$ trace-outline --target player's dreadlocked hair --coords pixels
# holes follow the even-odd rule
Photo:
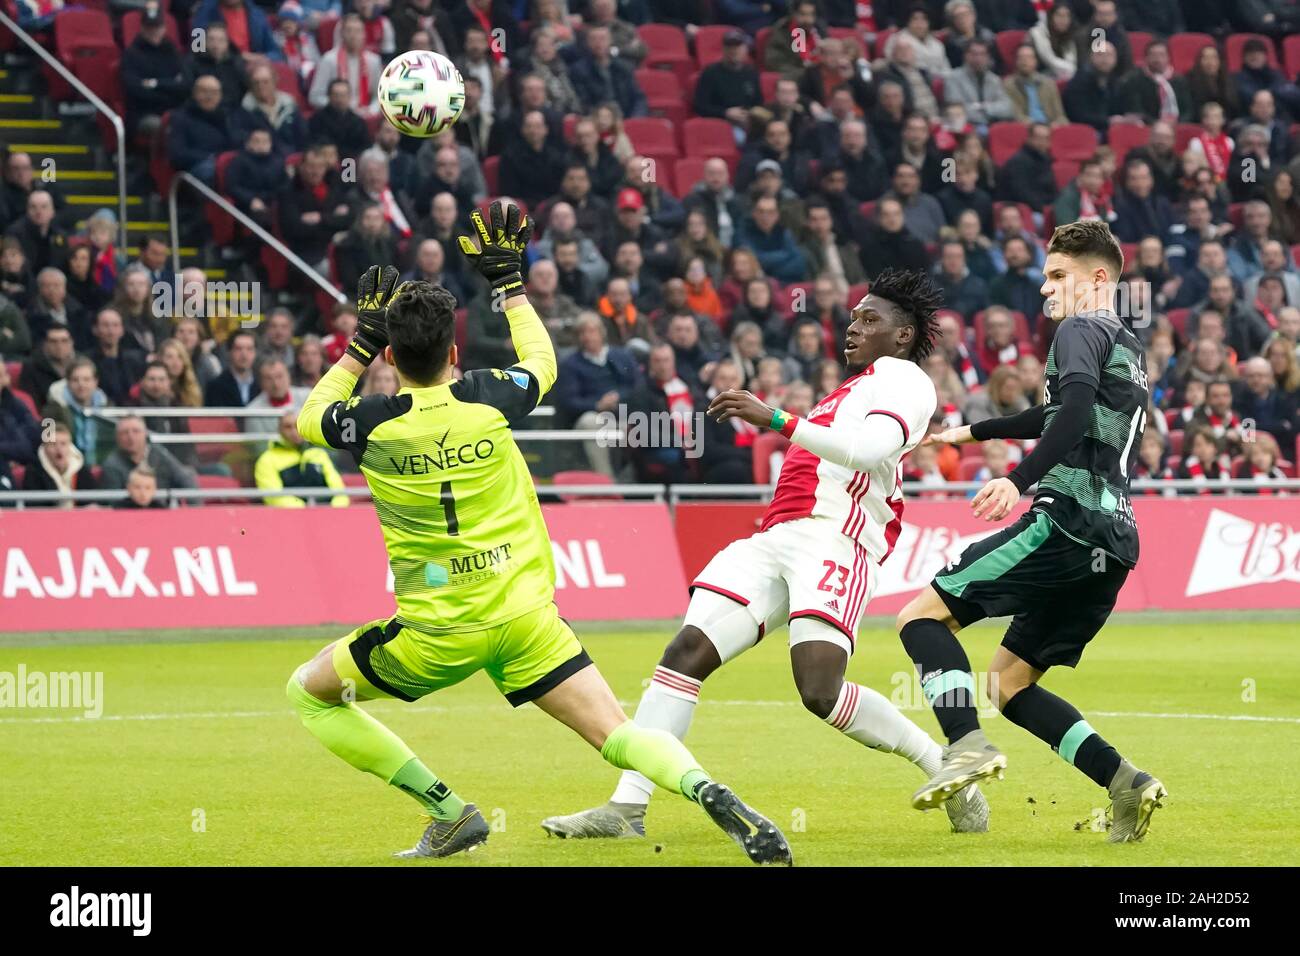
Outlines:
[[[933,350],[940,331],[936,311],[942,303],[942,294],[923,271],[885,269],[870,285],[870,293],[892,302],[900,309],[915,331],[909,359],[918,363],[924,360]]]

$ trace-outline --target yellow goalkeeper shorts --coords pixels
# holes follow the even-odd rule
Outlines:
[[[351,680],[358,700],[392,697],[409,702],[458,683],[483,669],[511,704],[516,707],[540,697],[592,662],[569,626],[552,603],[504,623],[487,628],[433,634],[402,625],[395,619],[377,620],[361,626],[336,643],[331,656],[336,672],[346,688]]]

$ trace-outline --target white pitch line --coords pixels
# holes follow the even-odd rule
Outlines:
[[[0,718],[0,724],[51,724],[183,720],[240,719],[293,716],[293,712],[288,710],[265,711],[211,711],[105,715],[95,718],[79,716],[18,718],[12,717]],[[1300,725],[1300,717],[1186,713],[1092,711],[1093,716],[1144,719],[1216,720],[1232,722],[1277,723]],[[452,707],[423,705],[394,709],[393,713],[438,713],[476,711],[488,711],[505,712],[501,705],[461,705]],[[741,700],[703,700],[702,705],[725,706],[793,707],[799,704],[795,701]],[[393,701],[365,702],[392,705]],[[629,702],[619,702],[626,708],[631,706]]]

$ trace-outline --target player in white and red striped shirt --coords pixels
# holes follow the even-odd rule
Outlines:
[[[900,459],[923,439],[937,403],[933,383],[918,364],[935,346],[939,294],[923,272],[884,271],[855,309],[846,336],[845,358],[853,374],[802,419],[768,406],[746,390],[719,393],[708,412],[720,421],[735,419],[780,431],[792,442],[759,532],[724,548],[696,578],[682,629],[666,649],[634,716],[639,724],[686,735],[704,678],[756,644],[769,632],[788,622],[793,676],[802,701],[812,713],[866,747],[900,754],[931,775],[941,762],[941,747],[878,692],[844,680],[862,614],[875,588],[880,564],[889,556],[900,532],[903,508]],[[641,774],[624,773],[610,801],[601,807],[542,821],[547,832],[563,837],[644,836],[644,814],[654,785]],[[965,789],[948,812],[954,831],[986,831],[988,806],[976,788]]]

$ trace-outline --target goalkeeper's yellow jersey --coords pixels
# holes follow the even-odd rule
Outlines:
[[[502,624],[554,601],[554,567],[550,541],[529,471],[512,435],[511,423],[527,416],[554,382],[557,365],[547,332],[530,305],[508,309],[512,337],[522,361],[507,369],[471,370],[463,379],[429,387],[401,389],[396,396],[351,397],[357,378],[335,365],[312,391],[299,417],[299,431],[308,441],[350,451],[368,482],[385,541],[394,580],[398,622],[429,633],[478,629]]]

